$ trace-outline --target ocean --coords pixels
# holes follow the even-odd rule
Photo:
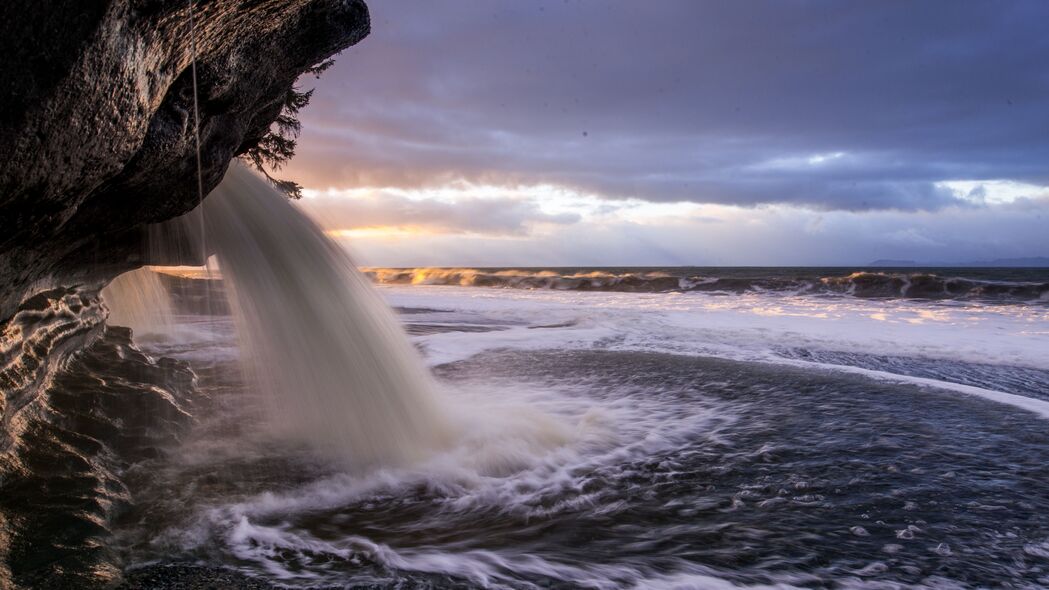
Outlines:
[[[290,587],[461,588],[1035,588],[1049,586],[1049,274],[1045,269],[368,269],[435,377],[448,414],[465,436],[410,466],[350,469],[271,435],[257,395],[237,371],[238,345],[232,321],[220,304],[201,309],[203,288],[221,299],[222,282],[162,276],[176,301],[176,338],[140,339],[146,352],[189,361],[207,398],[179,452],[153,459],[130,482],[135,504],[114,530],[128,570],[174,563],[223,568]]]

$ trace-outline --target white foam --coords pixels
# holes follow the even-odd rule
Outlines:
[[[279,493],[264,493],[228,507],[229,514],[256,518],[332,509],[381,493],[401,493],[423,485],[453,499],[445,505],[448,510],[463,512],[486,508],[535,516],[571,507],[547,506],[537,499],[562,496],[563,491],[578,485],[577,475],[672,451],[697,439],[717,437],[721,427],[735,421],[735,415],[723,406],[698,400],[686,407],[652,395],[650,391],[597,403],[583,391],[501,386],[496,400],[485,391],[466,386],[448,392],[462,431],[467,433],[455,446],[423,462],[406,467],[378,469],[367,473],[342,473]],[[573,493],[574,501],[598,501],[597,496],[583,497]]]
[[[893,382],[910,384],[955,392],[982,398],[994,402],[1008,405],[1034,413],[1043,418],[1049,419],[1049,401],[962,384],[928,378],[897,374],[888,372],[856,367],[787,359],[776,360],[777,363],[842,372],[861,375],[880,380]]]
[[[582,481],[598,472],[607,477],[630,477],[630,462],[674,451],[702,437],[717,438],[720,428],[737,420],[730,407],[696,399],[685,404],[656,395],[651,385],[636,394],[605,400],[596,384],[573,378],[571,383],[500,385],[495,396],[487,383],[456,380],[456,390],[444,392],[456,430],[467,434],[421,463],[354,474],[335,474],[304,485],[249,497],[204,511],[195,527],[183,528],[175,543],[193,547],[220,536],[228,551],[278,579],[323,584],[346,575],[333,570],[327,580],[328,556],[356,564],[373,562],[396,570],[457,576],[483,586],[526,585],[517,576],[545,577],[588,588],[721,589],[784,589],[812,586],[814,578],[781,574],[765,586],[740,585],[685,559],[655,571],[643,562],[579,563],[521,549],[467,549],[453,545],[405,546],[354,535],[323,539],[290,524],[299,515],[329,511],[384,497],[405,498],[423,488],[441,498],[427,518],[449,517],[453,523],[490,510],[523,518],[547,518],[580,510],[610,513],[626,509],[621,492],[616,497],[603,486],[584,491]],[[406,320],[497,324],[507,329],[489,332],[446,332],[416,337],[432,366],[489,351],[559,349],[643,350],[785,364],[819,370],[836,371],[954,391],[1021,408],[1049,419],[1049,403],[1037,399],[936,380],[780,357],[776,351],[789,347],[999,363],[1048,369],[1049,321],[1044,310],[1017,307],[752,295],[721,297],[702,294],[658,294],[537,292],[418,286],[382,288],[381,293],[395,306],[445,310],[404,316]],[[834,581],[842,587],[869,590],[902,586],[862,579],[881,566],[875,563]],[[952,583],[931,578],[917,587],[950,588]]]
[[[953,391],[1024,409],[1049,419],[1049,402],[1009,393],[926,378],[897,375],[889,372],[783,358],[777,351],[790,348],[949,360],[1049,370],[1049,310],[1035,306],[989,305],[975,303],[880,300],[753,294],[726,297],[701,293],[653,294],[494,290],[451,287],[383,287],[382,292],[395,306],[445,309],[466,317],[482,316],[516,325],[507,330],[483,333],[442,333],[420,337],[432,365],[459,360],[487,351],[503,349],[595,349],[652,351],[784,364],[840,371]],[[563,327],[535,329],[531,326],[563,323]]]
[[[303,532],[293,532],[282,526],[259,526],[242,519],[230,532],[228,539],[238,557],[258,564],[270,575],[278,579],[321,582],[327,557],[336,557],[353,563],[374,562],[394,570],[443,575],[464,579],[485,588],[507,586],[538,589],[544,586],[524,582],[521,577],[539,577],[567,582],[577,587],[604,590],[630,589],[635,590],[796,590],[825,582],[818,576],[784,572],[774,575],[778,581],[756,584],[738,583],[728,580],[709,568],[681,559],[675,560],[670,574],[636,562],[612,563],[570,563],[523,551],[469,549],[457,551],[428,547],[399,549],[358,536],[346,536],[333,541],[325,541]],[[835,578],[836,586],[850,590],[899,590],[903,588],[956,590],[965,587],[953,581],[933,577],[916,584],[886,582],[863,578],[885,571],[886,564],[875,561],[850,576]],[[313,570],[289,570],[277,556],[287,557],[290,553],[309,563],[319,556],[321,563]],[[392,581],[356,579],[360,583]]]
[[[316,538],[310,531],[291,526],[298,516],[342,510],[357,503],[409,497],[423,489],[439,498],[426,513],[419,528],[470,519],[471,515],[501,513],[524,519],[544,519],[585,510],[610,513],[625,509],[624,499],[606,485],[585,491],[582,484],[592,477],[630,478],[633,471],[622,466],[670,452],[703,438],[717,438],[721,428],[737,420],[730,410],[711,402],[697,400],[684,406],[676,400],[653,394],[650,388],[598,401],[593,397],[594,383],[576,383],[566,387],[500,385],[497,398],[484,384],[461,383],[446,393],[467,436],[425,462],[358,473],[336,473],[304,485],[261,494],[201,511],[195,524],[170,531],[162,537],[181,549],[200,547],[219,537],[231,555],[255,564],[273,578],[306,581],[324,575],[328,556],[350,561],[361,559],[401,570],[458,576],[482,585],[499,586],[518,575],[546,576],[593,588],[620,588],[645,578],[652,573],[629,565],[578,565],[513,550],[458,550],[452,545],[396,548],[362,536],[346,535],[333,540]],[[308,564],[304,569],[289,566],[289,560]],[[332,581],[344,574],[332,572]]]
[[[294,554],[307,561],[318,555],[325,559],[331,555],[345,560],[375,562],[395,570],[453,576],[486,587],[501,587],[508,582],[517,587],[541,588],[523,581],[518,577],[540,577],[568,582],[579,587],[601,590],[615,590],[621,588],[683,590],[786,590],[800,587],[786,583],[739,585],[718,577],[707,568],[680,559],[676,565],[679,571],[673,574],[659,574],[640,564],[568,563],[547,558],[537,554],[519,551],[471,549],[458,551],[429,548],[410,548],[398,549],[358,536],[346,536],[334,541],[324,541],[303,532],[293,532],[282,526],[261,526],[252,524],[244,517],[230,530],[228,540],[238,558],[259,564],[270,575],[283,580],[301,579],[312,580],[320,577],[316,572],[287,569],[276,556]]]

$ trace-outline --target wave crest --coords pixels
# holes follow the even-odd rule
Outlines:
[[[771,292],[787,294],[813,294],[846,295],[864,298],[963,299],[1014,302],[1036,302],[1049,303],[1049,282],[996,281],[944,276],[931,273],[896,273],[864,271],[832,276],[721,276],[663,271],[607,271],[458,268],[369,268],[364,271],[377,283],[397,285],[445,285],[498,288],[631,292],[704,292],[742,294],[748,292]]]

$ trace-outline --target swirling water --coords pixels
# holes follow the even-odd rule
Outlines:
[[[370,270],[387,300],[400,308],[402,323],[440,380],[436,392],[384,306],[339,249],[260,180],[236,169],[199,218],[219,256],[226,281],[186,281],[140,273],[129,283],[131,300],[164,286],[181,311],[171,338],[141,341],[152,353],[184,359],[195,368],[208,399],[194,408],[201,423],[175,451],[131,467],[128,482],[136,506],[118,523],[118,545],[130,565],[184,563],[225,568],[289,587],[723,588],[728,587],[1038,587],[1049,583],[1049,490],[1044,433],[1049,417],[1049,318],[1040,271],[979,271],[967,277],[863,272],[830,274],[806,271],[725,271],[711,278],[692,269],[551,271],[454,269]],[[200,292],[230,295],[220,306]]]
[[[641,293],[479,289],[472,287],[394,286],[381,289],[437,376],[446,409],[462,437],[415,463],[356,471],[273,434],[256,408],[263,402],[235,371],[236,341],[230,318],[181,315],[182,339],[150,345],[154,353],[180,357],[193,364],[210,399],[203,423],[177,453],[136,470],[136,507],[120,525],[120,543],[128,564],[185,562],[230,568],[289,587],[702,588],[894,588],[1043,587],[1049,584],[1049,318],[1044,306],[960,301],[873,300],[776,293]]]

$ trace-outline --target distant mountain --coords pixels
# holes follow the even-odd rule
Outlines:
[[[908,260],[878,259],[866,265],[870,267],[980,267],[1015,268],[1034,267],[1038,268],[1049,267],[1049,257],[1025,257],[1021,258],[1002,258],[986,261],[941,262],[943,261],[919,262]]]

